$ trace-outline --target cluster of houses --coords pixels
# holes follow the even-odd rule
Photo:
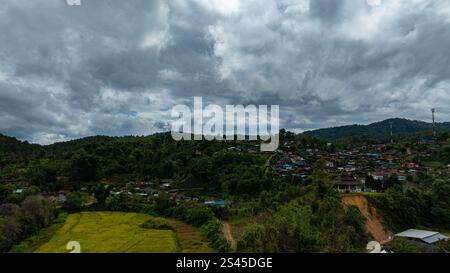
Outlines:
[[[66,190],[60,190],[62,191],[54,192],[48,192],[41,194],[51,202],[58,204],[61,204],[66,202],[67,198],[67,195],[71,192]]]
[[[272,166],[275,174],[279,175],[284,176],[291,172],[291,171],[296,170],[301,178],[306,178],[309,176],[310,172],[315,166],[315,165],[307,162],[304,157],[301,156],[290,151],[284,151],[280,149],[277,152],[277,157],[275,162]],[[311,150],[307,152],[312,152]]]
[[[369,147],[362,147],[358,149],[351,149],[339,151],[332,153],[315,149],[306,149],[294,151],[288,147],[283,147],[278,150],[271,162],[271,166],[275,175],[283,176],[292,175],[298,176],[301,180],[307,178],[315,168],[319,166],[324,167],[333,177],[337,190],[344,192],[360,192],[370,190],[365,187],[366,178],[370,176],[376,181],[380,182],[385,180],[394,175],[400,181],[407,181],[408,175],[412,176],[423,168],[415,162],[407,161],[405,156],[401,156],[394,154],[383,154],[383,145],[373,145]]]
[[[45,192],[41,194],[41,195],[49,201],[51,202],[59,205],[66,202],[67,198],[67,195],[71,192],[67,190],[59,190],[61,191],[49,192]],[[25,188],[18,188],[12,191],[14,192],[11,193],[19,195],[25,193],[27,189]]]
[[[109,192],[113,196],[123,195],[124,194],[131,197],[139,197],[149,202],[159,197],[163,193],[167,194],[171,200],[178,202],[183,202],[181,201],[190,202],[198,202],[200,198],[187,195],[182,190],[175,188],[175,181],[172,179],[163,179],[158,182],[130,182],[123,186],[114,188]]]
[[[157,182],[135,182],[131,181],[124,185],[111,187],[109,184],[106,189],[109,190],[110,196],[117,196],[124,195],[128,197],[132,197],[141,198],[142,201],[147,202],[151,202],[160,197],[160,195],[164,193],[172,200],[178,203],[185,202],[191,203],[196,203],[200,202],[200,198],[186,194],[183,190],[177,189],[175,186],[176,182],[172,179],[163,179]],[[57,205],[61,205],[67,201],[67,197],[70,191],[66,190],[61,190],[61,191],[41,193],[43,197]],[[229,202],[218,199],[208,199],[202,203],[210,207],[223,207],[230,206]],[[14,194],[22,194],[27,189],[19,188],[13,191]],[[81,191],[88,192],[87,188],[82,188]]]
[[[175,181],[172,179],[162,179],[160,183],[150,182],[130,182],[126,185],[122,187],[118,188],[113,188],[110,192],[111,196],[126,195],[132,197],[140,197],[144,199],[144,201],[150,202],[158,198],[163,192],[172,200],[178,203],[184,202],[191,203],[196,203],[201,202],[199,198],[194,196],[188,195],[182,190],[176,189],[175,185]],[[204,206],[215,207],[223,207],[230,206],[230,203],[226,201],[214,199],[209,199],[203,202]]]

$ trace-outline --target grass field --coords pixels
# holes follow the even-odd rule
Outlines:
[[[170,223],[174,230],[180,252],[185,253],[210,253],[214,251],[208,246],[208,242],[204,239],[202,235],[197,228],[193,227],[182,222],[178,220],[172,219],[166,219]]]
[[[34,251],[38,253],[67,253],[66,245],[70,241],[76,241],[80,243],[82,253],[160,253],[181,252],[212,252],[203,239],[198,229],[174,220],[169,220],[173,224],[174,230],[167,230],[145,229],[139,226],[152,217],[145,214],[113,212],[81,212],[83,213],[72,214],[68,216],[66,222],[53,235],[50,240],[43,244]]]

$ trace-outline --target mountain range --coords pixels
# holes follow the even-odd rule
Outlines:
[[[392,132],[394,136],[417,133],[424,133],[429,132],[431,137],[431,132],[433,129],[433,124],[422,121],[412,120],[398,118],[394,118],[366,125],[357,125],[359,124],[320,129],[303,132],[304,135],[315,137],[327,141],[334,141],[340,139],[358,136],[359,137],[382,138],[390,138],[391,126],[392,124]],[[437,132],[450,132],[450,122],[444,122],[442,123],[436,123]]]
[[[334,141],[351,138],[356,139],[368,139],[384,141],[390,138],[391,126],[394,137],[418,134],[424,137],[432,135],[433,124],[422,121],[404,119],[400,118],[393,118],[365,125],[360,125],[356,124],[308,131],[301,133],[304,135],[321,139],[327,141]],[[40,145],[23,142],[11,137],[0,134],[0,151],[6,152],[10,152],[19,150],[22,153],[31,153],[40,150]],[[79,146],[94,141],[107,142],[115,137],[99,136],[94,136],[65,142],[57,143],[47,146],[53,150],[63,150],[68,147]],[[441,123],[436,123],[437,132],[450,132],[450,122],[445,122]]]

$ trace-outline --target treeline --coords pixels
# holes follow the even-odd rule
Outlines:
[[[7,252],[12,246],[26,238],[37,233],[41,229],[50,225],[55,217],[55,208],[53,204],[47,201],[44,197],[37,195],[32,195],[25,198],[20,204],[6,203],[0,205],[0,252]]]
[[[397,185],[386,191],[384,195],[369,197],[369,201],[382,213],[385,224],[393,231],[398,232],[415,227],[429,227],[446,230],[450,227],[450,185],[448,181],[440,180],[430,181],[431,189],[427,191],[423,191],[412,188],[405,191],[401,185]]]
[[[42,157],[46,154],[44,150],[41,146],[29,144],[28,142],[22,142],[14,138],[6,136],[0,134],[0,169],[8,165],[26,162],[30,160]]]

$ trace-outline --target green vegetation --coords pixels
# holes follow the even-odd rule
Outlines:
[[[50,227],[44,228],[39,231],[37,235],[30,237],[23,241],[19,244],[14,246],[10,251],[12,253],[32,253],[36,251],[42,245],[50,240],[56,233],[59,229],[63,227],[67,218],[67,214],[62,212]]]
[[[157,218],[144,214],[112,212],[83,212],[67,216],[62,214],[54,224],[47,228],[43,229],[36,235],[31,237],[12,248],[11,252],[18,253],[44,252],[59,253],[67,253],[66,244],[70,241],[79,241],[83,252],[146,252],[156,252],[208,253],[213,251],[209,246],[199,229],[174,219]],[[102,233],[98,237],[97,233]]]
[[[420,121],[415,121],[397,118],[395,119],[390,119],[366,125],[353,125],[330,128],[322,129],[306,132],[305,133],[306,135],[316,137],[328,141],[340,141],[346,139],[350,139],[355,143],[370,143],[389,142],[390,138],[391,126],[392,123],[392,132],[395,134],[396,138],[400,137],[408,137],[408,134],[418,134],[426,132],[431,132],[433,127],[432,123],[428,123]],[[439,131],[450,131],[450,122],[443,123],[437,123],[437,127]]]
[[[172,230],[173,228],[171,224],[166,220],[162,218],[151,218],[142,224],[141,227],[147,229],[153,229],[168,230]]]
[[[103,253],[118,252],[176,252],[177,248],[176,240],[172,231],[167,230],[145,229],[140,227],[144,222],[149,220],[150,216],[143,214],[111,212],[83,212],[69,215],[65,224],[49,241],[38,248],[36,252],[45,253],[64,253],[69,251],[65,248],[69,241],[75,241],[80,242],[82,253],[97,252]]]
[[[41,229],[49,226],[55,217],[55,210],[53,205],[41,196],[28,196],[18,205],[9,203],[0,205],[0,251],[7,252],[11,247],[29,236],[37,234]]]
[[[182,205],[176,206],[164,195],[157,200],[156,211],[160,214],[179,219],[194,226],[201,228],[203,234],[210,242],[210,247],[211,247],[220,252],[227,252],[230,246],[221,233],[221,225],[219,220],[211,209],[203,206],[187,207]]]
[[[450,253],[450,240],[448,240],[446,241],[440,242],[438,245],[439,252],[442,253],[448,253],[446,254]]]
[[[393,251],[396,253],[416,253],[418,250],[418,248],[416,244],[406,239],[402,238],[397,238],[394,240],[393,247]]]
[[[331,144],[308,135],[298,135],[282,130],[279,135],[282,146],[276,153],[261,153],[257,141],[189,141],[175,142],[168,133],[144,137],[94,137],[46,146],[33,145],[5,137],[0,149],[0,252],[64,251],[68,240],[82,240],[82,252],[144,252],[148,251],[217,252],[364,252],[369,236],[366,231],[362,214],[355,206],[344,207],[341,200],[348,190],[337,191],[337,183],[348,177],[352,183],[363,185],[362,193],[378,211],[390,231],[396,232],[411,228],[430,228],[444,230],[450,226],[450,201],[449,176],[450,152],[448,134],[440,133],[436,142],[419,142],[420,133],[403,138],[397,143],[382,145],[378,136],[368,139],[361,135],[355,135],[359,140],[353,143],[349,137]],[[61,212],[71,213],[63,227],[55,218]],[[101,242],[96,243],[94,230],[102,230]],[[372,171],[389,173],[375,180]],[[345,177],[349,165],[355,169],[350,176]],[[211,200],[223,201],[218,204],[204,203]]]
[[[188,225],[181,221],[174,219],[167,219],[167,220],[175,232],[176,239],[180,249],[182,253],[209,253],[214,252],[212,248],[209,247],[209,243],[198,229],[190,225]]]
[[[391,230],[399,232],[403,230],[418,226],[445,229],[450,226],[450,184],[443,181],[437,181],[432,184],[432,191],[420,191],[415,189],[411,189],[404,192],[399,185],[390,189],[383,195],[369,197],[370,202],[376,206],[383,215],[384,220],[386,224]]]
[[[280,205],[261,215],[259,223],[251,224],[245,228],[238,242],[237,247],[239,252],[256,252],[260,253],[267,252],[360,252],[364,249],[367,239],[363,216],[357,208],[351,207],[346,210],[342,207],[339,196],[328,182],[317,175],[313,183],[309,185],[304,194],[284,205]]]

